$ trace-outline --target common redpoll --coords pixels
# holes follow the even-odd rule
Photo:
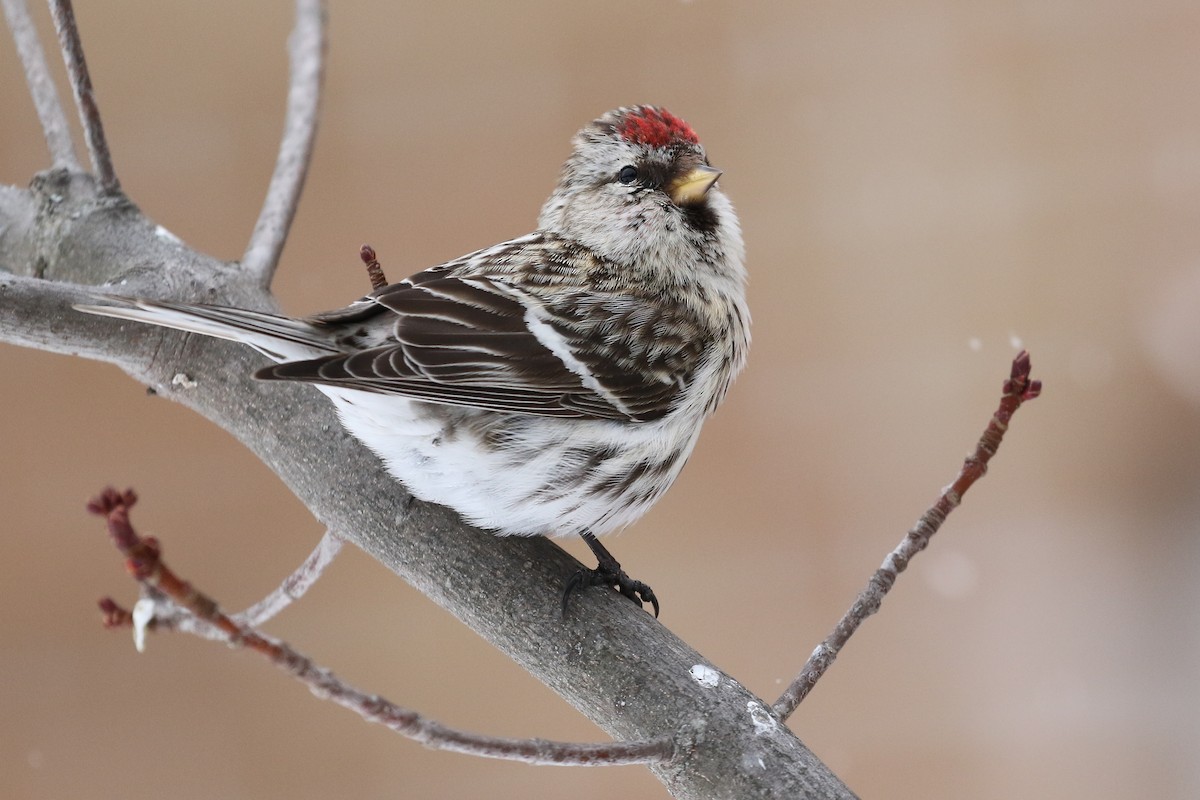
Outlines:
[[[595,536],[623,527],[641,516],[675,480],[696,442],[703,422],[720,403],[745,360],[749,343],[749,316],[744,295],[743,245],[737,218],[694,131],[661,107],[641,106],[610,111],[581,130],[533,233],[474,252],[379,289],[342,309],[296,319],[225,307],[109,297],[125,305],[79,307],[84,311],[244,342],[279,363],[256,372],[258,379],[310,382],[332,399],[344,427],[376,453],[415,497],[451,507],[471,523],[504,535],[582,535],[599,560],[598,568],[573,575],[563,596],[588,585],[609,585],[636,602],[659,603],[647,585],[629,578]]]

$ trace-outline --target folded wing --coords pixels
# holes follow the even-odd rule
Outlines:
[[[346,309],[312,317],[308,321],[333,328],[346,350],[334,355],[273,365],[256,374],[265,379],[304,381],[484,409],[554,417],[604,419],[641,422],[657,419],[668,413],[691,380],[703,343],[688,335],[693,326],[650,301],[626,297],[559,297],[551,304],[499,277],[455,276],[441,271],[424,273],[380,290]]]

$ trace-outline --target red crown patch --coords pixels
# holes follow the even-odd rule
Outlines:
[[[699,139],[688,124],[664,109],[647,106],[642,106],[627,114],[618,126],[617,132],[626,141],[653,147],[664,147],[674,142],[682,142],[698,144]]]

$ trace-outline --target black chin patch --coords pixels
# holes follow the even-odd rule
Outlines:
[[[717,216],[706,200],[681,207],[685,224],[692,229],[700,233],[707,234],[714,232],[718,226]]]

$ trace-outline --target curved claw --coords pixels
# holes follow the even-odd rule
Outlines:
[[[655,618],[659,616],[660,606],[657,598],[652,589],[643,582],[632,579],[623,571],[619,571],[614,586],[622,595],[641,606],[648,602],[653,606]]]
[[[566,584],[562,598],[562,613],[565,619],[572,594],[590,586],[607,586],[616,590],[623,596],[637,604],[640,608],[646,603],[651,603],[656,619],[660,612],[660,604],[651,587],[644,582],[632,579],[620,568],[606,569],[606,564],[601,564],[595,569],[582,568],[574,572]]]
[[[564,619],[567,615],[569,602],[572,593],[584,588],[586,575],[591,570],[581,569],[575,572],[567,582],[564,589],[562,597],[562,615]]]

